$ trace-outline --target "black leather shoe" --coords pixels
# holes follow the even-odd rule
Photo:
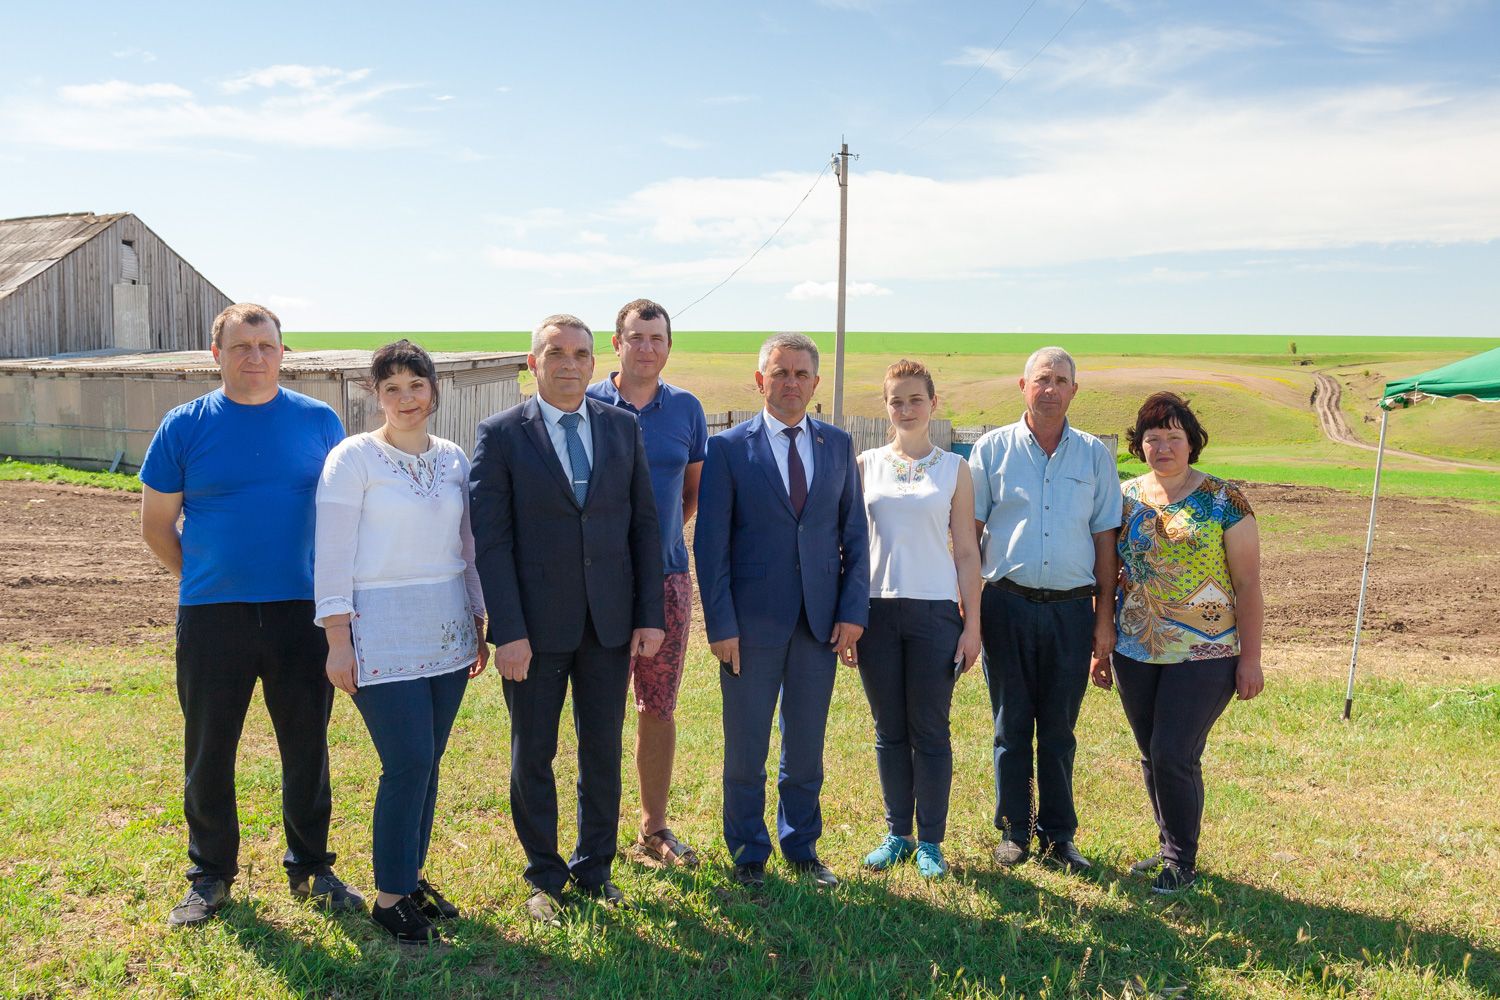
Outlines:
[[[1078,851],[1074,843],[1070,840],[1049,843],[1043,846],[1040,853],[1040,861],[1048,867],[1075,873],[1086,871],[1092,867],[1092,863]]]
[[[1020,842],[1009,839],[1002,839],[993,852],[995,860],[998,864],[1004,867],[1014,867],[1026,861],[1030,853],[1028,847]]]
[[[451,920],[458,919],[460,915],[459,909],[442,895],[437,888],[425,879],[419,879],[416,890],[409,895],[413,902],[423,914],[431,920]]]
[[[410,896],[405,896],[389,907],[373,906],[370,912],[374,922],[388,931],[399,944],[434,944],[441,940],[437,927],[419,908]]]
[[[611,908],[631,909],[623,892],[611,881],[607,879],[603,883],[593,886],[578,886],[579,891],[586,896]]]
[[[330,911],[364,911],[365,901],[362,895],[342,882],[331,870],[305,877],[301,882],[291,882],[290,890],[293,895],[310,903],[317,908]]]
[[[765,884],[765,863],[757,862],[741,864],[736,864],[733,869],[731,875],[732,880],[737,884],[750,889],[762,889]]]
[[[839,881],[832,871],[815,857],[810,859],[794,862],[793,867],[799,874],[811,877],[817,887],[821,889],[829,889],[837,887]]]
[[[1188,868],[1181,868],[1169,863],[1165,863],[1153,882],[1151,889],[1153,893],[1160,895],[1175,895],[1191,888],[1195,885],[1197,878],[1195,870]]]
[[[539,889],[535,889],[525,902],[524,907],[529,917],[536,922],[555,925],[560,924],[560,916],[567,905],[560,894]]]
[[[175,927],[195,926],[211,919],[229,900],[229,881],[216,877],[201,877],[192,881],[190,888],[184,899],[173,908],[167,920],[169,925]]]

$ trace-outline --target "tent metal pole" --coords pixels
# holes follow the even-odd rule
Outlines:
[[[1351,714],[1360,637],[1365,608],[1376,518],[1376,507],[1381,476],[1389,410],[1383,408],[1371,504],[1356,620],[1343,716],[1344,721],[1350,720]]]

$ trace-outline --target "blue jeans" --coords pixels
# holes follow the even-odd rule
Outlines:
[[[1074,840],[1078,822],[1073,800],[1074,730],[1088,682],[1094,621],[1092,597],[1044,604],[993,586],[985,586],[982,601],[983,664],[994,716],[994,758],[996,781],[995,825],[1007,838],[1027,846],[1034,835],[1046,843]]]
[[[915,811],[918,840],[939,844],[945,836],[953,767],[949,717],[954,683],[954,656],[964,626],[956,602],[949,600],[871,598],[869,624],[858,643],[859,674],[874,716],[876,756],[888,827],[892,835],[911,837]]]
[[[383,766],[374,809],[373,860],[376,888],[383,892],[406,895],[414,891],[428,852],[438,789],[439,764],[468,682],[468,670],[461,669],[442,674],[361,687],[352,698],[364,719]]]

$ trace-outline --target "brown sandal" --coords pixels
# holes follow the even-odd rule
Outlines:
[[[664,828],[652,834],[641,836],[636,845],[644,854],[668,867],[678,866],[695,869],[699,864],[699,859],[693,848],[677,839],[669,828]]]

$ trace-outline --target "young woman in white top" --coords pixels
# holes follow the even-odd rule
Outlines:
[[[351,695],[366,723],[383,766],[374,811],[374,870],[378,895],[371,915],[399,941],[430,943],[440,938],[434,920],[457,918],[459,912],[422,875],[433,823],[440,761],[469,678],[485,670],[489,652],[482,640],[485,611],[477,573],[468,510],[468,461],[459,446],[428,434],[427,423],[438,402],[436,373],[429,354],[404,339],[379,349],[373,357],[369,380],[385,419],[379,430],[346,438],[329,453],[317,492],[315,550],[315,614],[328,636],[327,676],[335,687]]]
[[[903,360],[889,367],[884,380],[884,397],[893,432],[891,444],[861,453],[859,461],[870,534],[871,598],[869,624],[858,643],[858,667],[875,721],[877,762],[889,833],[865,859],[865,866],[881,871],[911,857],[923,877],[940,877],[949,871],[940,846],[945,834],[952,770],[949,714],[954,684],[980,654],[980,556],[974,524],[973,484],[966,461],[933,445],[928,431],[936,400],[931,373],[918,362]]]

